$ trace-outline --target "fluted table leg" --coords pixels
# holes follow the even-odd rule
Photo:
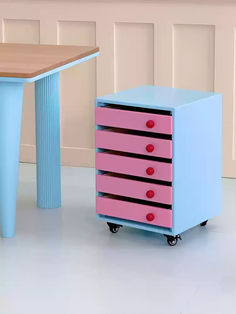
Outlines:
[[[17,195],[18,179],[19,156],[21,125],[22,112],[23,90],[23,83],[0,82],[0,214],[1,232],[3,237],[10,237],[14,236],[15,228],[15,219]]]
[[[60,153],[60,98],[59,91],[60,93],[59,80],[59,73],[56,73],[41,79],[35,82],[36,121],[36,144],[37,154],[36,152],[37,160],[37,206],[40,208],[57,208],[61,206],[61,176]]]

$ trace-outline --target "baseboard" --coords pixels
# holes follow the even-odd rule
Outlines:
[[[90,167],[94,167],[95,165],[95,149],[81,148],[62,147],[61,150],[61,155],[62,165],[71,166]]]
[[[95,165],[95,149],[82,148],[62,147],[61,148],[61,161],[62,165],[67,166],[88,167],[94,167]],[[33,145],[22,144],[21,146],[20,153],[20,161],[22,162],[35,163],[36,161],[36,147]]]
[[[21,144],[20,149],[20,161],[22,162],[35,163],[36,161],[36,149],[35,145]]]

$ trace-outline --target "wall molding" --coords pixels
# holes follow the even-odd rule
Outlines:
[[[82,167],[93,167],[95,163],[95,149],[72,148],[70,147],[61,147],[61,153],[62,165],[69,166],[78,166],[78,164]],[[32,163],[36,163],[36,147],[33,145],[22,144],[21,147],[20,160],[21,162]]]
[[[145,2],[123,2],[115,1],[107,3],[100,2],[72,1],[45,2],[36,0],[32,2],[0,2],[0,41],[7,37],[9,41],[15,41],[20,31],[22,41],[37,40],[36,22],[22,23],[19,29],[3,27],[3,20],[39,21],[39,42],[43,44],[55,44],[62,40],[58,36],[58,21],[69,22],[64,29],[64,42],[69,35],[70,37],[66,43],[79,44],[87,38],[93,40],[101,49],[101,54],[93,65],[83,65],[79,68],[63,74],[67,78],[63,80],[62,95],[62,163],[67,165],[82,166],[94,166],[94,145],[93,126],[94,120],[92,98],[96,96],[114,92],[116,88],[124,88],[149,83],[152,74],[154,85],[186,87],[190,86],[196,89],[212,89],[223,94],[223,176],[236,177],[236,162],[235,143],[236,131],[235,88],[235,43],[236,5],[228,3],[223,5],[219,0],[217,5],[209,4],[201,4],[197,1],[190,3],[155,1],[149,3]],[[27,87],[26,99],[24,105],[25,111],[23,117],[23,124],[21,155],[21,161],[32,161],[35,157],[35,143],[32,129],[34,105],[32,87]],[[83,84],[85,98],[81,97],[82,91],[78,94],[76,84],[72,88],[67,85],[78,78],[78,86]],[[122,30],[119,34],[119,43],[128,47],[116,47],[115,25],[122,25]],[[137,76],[131,64],[136,56],[140,72]],[[131,69],[127,76],[124,70],[118,72],[115,67],[118,56],[120,69]],[[153,24],[153,43],[151,43],[150,30],[143,24]],[[174,34],[176,25],[183,25],[176,39]],[[30,30],[30,34],[36,38],[27,37],[27,27],[36,28]],[[212,74],[212,68],[208,66],[208,60],[212,60],[214,68]],[[196,38],[191,44],[188,50],[189,38]],[[195,52],[196,58],[191,60],[191,50]],[[153,63],[153,73],[151,73],[149,61]],[[88,22],[95,23],[94,29],[89,26]],[[214,32],[209,31],[208,25],[214,27]],[[181,50],[187,57],[181,58]],[[209,47],[207,37],[212,39]],[[78,22],[75,27],[70,22]],[[129,53],[125,54],[125,49],[129,49]],[[201,80],[201,75],[208,77]],[[127,26],[133,24],[132,30]],[[147,60],[153,56],[153,61]],[[203,63],[199,63],[202,57]],[[185,77],[181,77],[181,71]],[[141,35],[142,40],[138,42]],[[146,71],[144,75],[139,74]]]

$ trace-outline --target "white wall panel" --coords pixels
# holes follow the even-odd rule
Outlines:
[[[62,107],[61,114],[61,145],[67,149],[66,155],[69,149],[71,150],[71,154],[74,154],[73,160],[76,164],[76,157],[83,165],[89,165],[94,157],[94,100],[96,96],[96,60],[94,59],[78,65],[61,73],[61,103]],[[69,45],[79,45],[96,46],[96,24],[93,22],[84,22],[62,21],[58,23],[58,44]],[[83,153],[87,152],[87,156],[82,161],[81,154],[82,149]],[[64,154],[65,149],[62,149],[62,154]]]
[[[0,43],[4,42],[3,41],[3,20],[0,19]]]
[[[148,3],[144,1],[130,3],[122,1],[111,2],[63,1],[42,1],[38,0],[25,2],[20,0],[16,2],[8,1],[0,1],[0,36],[0,41],[54,44],[98,45],[101,49],[101,54],[96,61],[92,60],[66,71],[61,75],[62,133],[62,164],[94,166],[94,148],[93,127],[94,121],[93,104],[96,92],[100,95],[144,84],[155,84],[203,90],[214,90],[223,94],[223,175],[236,177],[236,141],[235,78],[236,74],[235,65],[235,43],[236,5],[224,5],[223,0],[216,5],[201,4],[196,0],[195,4],[183,3],[179,0],[170,3],[155,1]],[[26,85],[23,121],[21,156],[22,161],[34,161],[35,150],[34,133],[34,94],[32,86]]]
[[[3,38],[4,38],[4,42],[13,43],[22,43],[37,44],[39,43],[40,23],[39,21],[35,20],[26,20],[8,19],[4,19],[3,24],[4,33]]]
[[[214,39],[215,35],[214,26],[202,25],[174,25],[174,46],[173,50],[174,66],[174,86],[182,88],[196,89],[208,91],[214,91],[214,69],[215,41]]]
[[[115,26],[115,82],[117,91],[146,84],[153,84],[154,80],[154,25],[145,23],[116,23]]]

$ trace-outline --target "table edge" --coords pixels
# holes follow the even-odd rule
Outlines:
[[[9,82],[14,83],[12,82],[19,83],[29,83],[34,82],[36,81],[52,74],[54,74],[63,70],[71,67],[84,62],[93,58],[97,57],[100,53],[99,48],[97,48],[97,52],[93,53],[81,58],[71,62],[52,69],[52,70],[47,71],[35,76],[27,78],[28,77],[16,77],[4,76],[0,76],[0,82]]]

